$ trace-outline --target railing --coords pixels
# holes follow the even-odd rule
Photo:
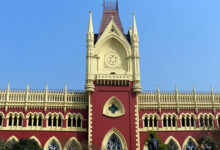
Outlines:
[[[140,94],[139,97],[139,108],[142,109],[159,109],[160,112],[162,108],[163,109],[175,109],[178,111],[181,109],[194,109],[197,111],[200,109],[212,110],[215,112],[216,110],[220,110],[220,93],[214,93],[212,89],[211,92],[207,93],[208,92],[201,93],[195,92],[195,89],[191,92],[178,92],[177,90],[174,92],[161,92],[158,90],[155,92],[145,92]]]
[[[48,90],[48,87],[44,90],[29,90],[28,86],[26,90],[11,90],[8,86],[8,90],[0,90],[0,108],[5,108],[5,112],[9,108],[25,108],[25,112],[28,108],[44,108],[45,112],[48,109],[64,109],[65,112],[68,109],[86,109],[88,105],[88,101],[87,96],[83,91],[68,91],[66,87],[65,90]]]

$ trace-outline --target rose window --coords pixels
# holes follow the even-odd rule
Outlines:
[[[115,67],[120,64],[120,59],[118,55],[114,54],[109,54],[111,55],[107,55],[105,59],[106,64],[110,67]]]

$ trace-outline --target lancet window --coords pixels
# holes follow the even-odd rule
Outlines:
[[[122,150],[122,144],[119,138],[113,133],[109,138],[107,142],[106,149],[107,150]]]
[[[28,121],[28,126],[31,127],[41,127],[42,125],[43,120],[41,119],[43,119],[43,115],[39,113],[32,113],[34,114],[30,113],[27,115]]]
[[[67,117],[68,118],[67,121],[67,126],[70,127],[78,127],[78,128],[82,127],[82,122],[83,118],[81,114],[68,114]]]
[[[185,150],[197,150],[196,144],[190,139],[186,145]]]
[[[172,139],[171,139],[168,144],[168,149],[171,150],[179,150],[178,146],[174,140]]]
[[[71,140],[71,143],[70,141],[67,147],[67,150],[81,150],[81,147],[79,142],[78,144],[75,140]]]
[[[220,114],[218,117],[218,125],[220,128]]]
[[[21,113],[10,113],[8,116],[8,126],[12,126],[16,127],[24,125],[23,124],[23,114]]]
[[[164,114],[162,115],[163,121],[163,127],[177,127],[177,116],[174,114]]]
[[[46,117],[48,117],[48,120],[47,125],[50,127],[62,127],[62,122],[63,118],[61,114],[53,113],[55,114],[50,114]]]
[[[214,126],[213,121],[213,117],[210,113],[210,115],[206,114],[200,114],[200,120],[199,118],[200,122],[200,127],[206,127],[204,128],[213,127]]]
[[[192,114],[182,114],[181,117],[181,123],[182,127],[195,127],[195,116]]]
[[[50,144],[48,146],[48,150],[59,150],[59,146],[55,140],[52,140]]]
[[[4,115],[0,114],[0,126],[4,125],[3,124],[3,116]]]
[[[152,115],[151,114],[149,115],[144,115],[143,121],[144,125],[144,127],[158,127],[158,118],[159,118],[156,114]]]

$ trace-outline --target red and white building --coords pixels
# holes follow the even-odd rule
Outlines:
[[[0,133],[1,137],[7,140],[18,140],[21,138],[30,138],[35,139],[44,150],[70,150],[70,146],[78,150],[82,150],[85,145],[101,148],[104,150],[140,150],[147,149],[145,141],[147,136],[147,131],[157,131],[157,135],[167,144],[175,150],[186,150],[198,146],[197,141],[201,131],[220,126],[220,94],[216,93],[212,90],[208,93],[201,93],[194,91],[187,93],[179,92],[176,88],[174,92],[166,93],[160,92],[159,88],[154,92],[150,92],[142,93],[141,86],[139,60],[139,40],[137,27],[134,13],[133,15],[133,25],[126,34],[124,31],[121,22],[118,10],[117,0],[115,3],[104,2],[103,15],[99,33],[93,33],[92,13],[90,12],[89,24],[87,36],[87,54],[86,58],[87,64],[85,92],[79,92],[68,90],[66,86],[64,90],[57,91],[49,90],[47,86],[45,90],[30,90],[28,85],[26,90],[21,91],[17,90],[11,90],[9,86],[6,90],[0,90]]]

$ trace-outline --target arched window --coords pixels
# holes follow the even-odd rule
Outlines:
[[[71,117],[69,115],[68,120],[68,127],[71,127]]]
[[[182,127],[185,127],[185,117],[183,115],[182,120]]]
[[[186,123],[187,127],[191,126],[190,125],[190,121],[189,116],[187,116]]]
[[[204,126],[203,117],[201,115],[200,120],[200,127],[203,127]]]
[[[173,117],[173,121],[172,119],[173,127],[176,127],[176,120],[174,116]]]
[[[168,144],[168,149],[171,150],[179,150],[179,149],[175,141],[171,139]]]
[[[12,115],[10,115],[9,120],[9,121],[8,125],[11,126],[12,126]]]
[[[0,115],[0,126],[2,126],[2,124],[3,120],[2,115]]]
[[[15,115],[14,120],[14,126],[17,126],[17,115]]]
[[[68,145],[67,150],[80,150],[81,148],[81,146],[74,140],[72,140]]]
[[[164,115],[163,123],[163,127],[166,127],[167,125],[167,121],[165,116]]]
[[[191,116],[191,126],[194,127],[195,126],[195,122],[193,116]]]
[[[37,116],[35,114],[33,122],[33,126],[37,126]]]
[[[61,115],[60,117],[59,115],[58,122],[58,127],[61,127],[62,123]]]
[[[209,126],[212,127],[213,125],[213,120],[211,116],[210,115],[209,122]]]
[[[154,122],[154,127],[157,127],[158,125],[158,121],[156,116],[155,115]]]
[[[81,119],[82,118],[78,117],[77,122],[77,127],[81,127]]]
[[[218,116],[218,125],[220,128],[220,116]]]
[[[171,116],[169,116],[168,119],[168,127],[171,127]]]
[[[150,117],[149,124],[150,127],[153,127],[153,121],[152,117]]]
[[[205,118],[205,127],[208,127],[208,120],[206,115]]]
[[[23,121],[21,114],[18,120],[19,122],[18,121],[18,126],[22,126],[22,119]]]
[[[38,119],[38,126],[42,126],[42,119],[41,114]]]
[[[74,115],[73,120],[73,127],[76,127],[76,117]]]
[[[56,114],[53,118],[53,126],[56,127],[57,123]]]
[[[185,150],[197,150],[196,144],[190,139],[186,145],[186,146]]]
[[[122,144],[119,138],[113,133],[109,138],[107,142],[106,149],[107,150],[122,150]]]
[[[148,127],[148,119],[149,118],[145,117],[144,122],[144,126],[147,127]]]
[[[52,117],[50,115],[48,121],[48,126],[52,126]]]
[[[30,114],[28,121],[28,126],[32,126],[32,116]]]
[[[55,142],[57,141],[53,140],[52,141],[48,146],[48,150],[60,150],[59,147],[59,145]]]

